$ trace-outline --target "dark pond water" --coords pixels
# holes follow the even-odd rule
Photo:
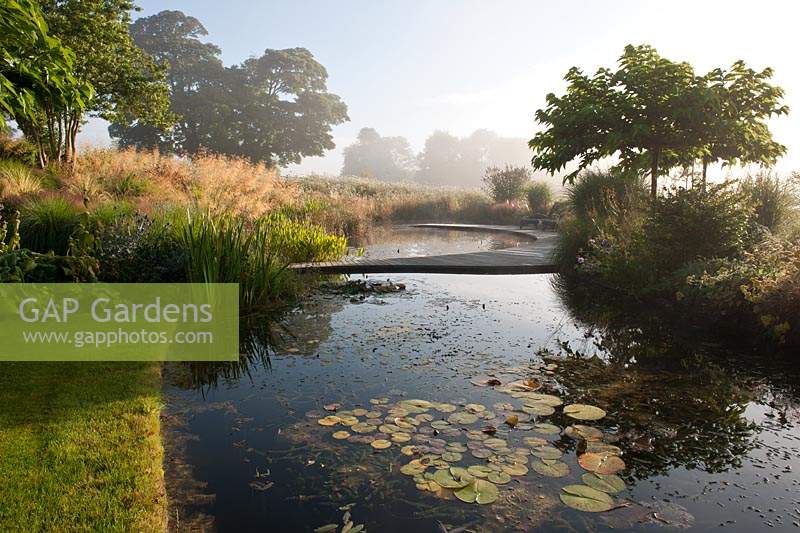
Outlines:
[[[311,296],[276,325],[265,327],[251,341],[248,362],[235,368],[170,367],[167,474],[171,493],[181,506],[171,517],[179,530],[202,524],[223,531],[309,531],[347,518],[373,532],[439,532],[466,526],[473,531],[668,531],[683,528],[700,531],[796,530],[800,525],[800,442],[796,367],[766,357],[742,359],[713,346],[648,332],[639,327],[598,327],[574,318],[582,313],[566,305],[551,276],[478,276],[412,275],[393,278],[406,284],[407,291],[356,299],[329,289]],[[625,489],[610,496],[612,511],[597,513],[577,511],[561,502],[562,487],[583,483],[586,472],[577,457],[601,460],[590,468],[617,470]],[[484,467],[470,472],[495,481],[496,501],[483,505],[463,502],[425,477],[444,469],[436,467]],[[576,403],[599,407],[607,413],[597,421],[580,421],[565,415],[563,406]],[[572,437],[575,423],[596,428],[580,430],[588,440]],[[422,458],[424,473],[404,466]],[[493,490],[483,485],[480,498],[493,500]],[[392,443],[386,450],[373,447],[375,439]],[[480,431],[489,425],[497,430],[491,434]]]

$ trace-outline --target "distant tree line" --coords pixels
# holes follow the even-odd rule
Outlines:
[[[487,169],[507,165],[530,168],[530,152],[525,139],[519,138],[502,137],[491,131],[483,129],[475,131],[469,136],[460,138],[444,131],[436,131],[428,137],[421,153],[415,154],[404,137],[382,137],[374,128],[362,128],[356,142],[345,148],[342,175],[369,177],[387,181],[398,181],[409,180],[432,185],[478,187],[484,185],[484,176]]]
[[[348,119],[347,108],[339,97],[326,91],[327,72],[306,48],[267,49],[263,54],[227,68],[221,63],[219,47],[200,39],[208,33],[199,21],[178,11],[166,11],[132,22],[131,13],[138,9],[132,0],[0,0],[0,130],[6,130],[12,121],[36,148],[40,165],[69,162],[74,158],[76,134],[87,117],[100,117],[111,122],[109,132],[121,147],[154,148],[184,156],[205,152],[241,156],[273,166],[299,162],[302,157],[320,155],[334,147],[330,129]]]

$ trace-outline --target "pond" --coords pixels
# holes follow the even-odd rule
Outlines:
[[[167,368],[167,487],[176,503],[177,528],[205,527],[225,531],[339,531],[349,522],[351,531],[412,532],[473,531],[633,531],[795,529],[800,526],[798,391],[795,367],[765,357],[744,359],[716,346],[631,327],[592,324],[571,302],[554,276],[465,276],[413,274],[394,277],[406,290],[357,296],[329,285],[309,297],[275,324],[265,325],[248,338],[248,358],[236,367],[176,366]],[[404,238],[373,246],[433,249],[440,244],[407,242]]]

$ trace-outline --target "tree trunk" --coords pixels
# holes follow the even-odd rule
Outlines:
[[[701,187],[702,192],[704,193],[706,192],[707,176],[707,168],[709,163],[707,159],[705,157],[703,160],[702,172]]]
[[[659,164],[660,149],[653,149],[651,152],[651,191],[650,189],[651,196],[651,200],[654,202],[657,196],[658,162]]]

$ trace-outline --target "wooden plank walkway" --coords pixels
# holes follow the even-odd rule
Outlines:
[[[423,227],[465,231],[504,232],[531,239],[531,243],[512,248],[490,251],[415,257],[376,259],[353,258],[335,262],[291,264],[289,268],[298,273],[333,274],[406,273],[485,274],[537,274],[558,272],[552,256],[559,237],[556,233],[522,229],[511,226],[496,226],[449,224],[417,224],[413,227]]]

